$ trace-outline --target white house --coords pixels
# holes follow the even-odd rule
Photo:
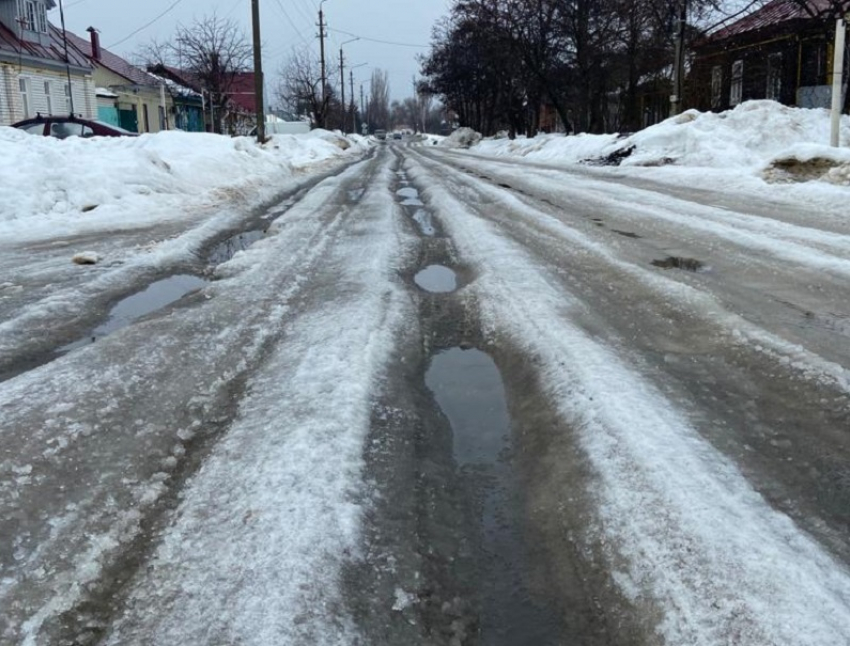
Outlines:
[[[0,125],[7,125],[39,114],[68,114],[73,106],[73,112],[86,118],[97,118],[97,102],[92,68],[87,58],[72,45],[68,45],[66,58],[62,32],[47,21],[47,11],[55,7],[55,0],[0,0]]]

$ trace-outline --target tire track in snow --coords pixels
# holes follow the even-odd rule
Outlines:
[[[466,259],[479,267],[479,279],[470,287],[482,305],[482,314],[495,334],[502,330],[541,362],[552,398],[564,418],[576,429],[598,476],[594,493],[599,503],[599,538],[606,540],[612,564],[625,557],[624,567],[611,572],[619,587],[640,607],[657,606],[664,612],[656,630],[671,644],[715,644],[811,646],[846,642],[850,637],[850,573],[784,515],[773,510],[729,461],[702,439],[686,417],[612,349],[601,344],[572,321],[580,305],[537,261],[483,220],[461,200],[439,186],[444,178],[429,165],[408,164],[411,176],[432,187],[424,195]]]

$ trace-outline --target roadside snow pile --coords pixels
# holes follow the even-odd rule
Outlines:
[[[444,139],[439,145],[452,148],[469,148],[479,143],[482,138],[481,134],[468,127],[463,127],[457,129],[449,136]]]
[[[65,224],[70,216],[81,221],[92,221],[108,218],[119,219],[125,225],[134,219],[133,214],[173,208],[175,217],[188,206],[202,204],[228,196],[250,193],[252,200],[271,196],[279,186],[279,180],[308,165],[356,153],[365,149],[350,142],[348,151],[343,151],[335,135],[323,132],[277,137],[263,147],[248,137],[233,138],[203,133],[167,132],[131,138],[57,139],[30,135],[12,128],[0,127],[0,233],[4,224],[19,227],[27,220],[37,226],[49,226],[51,219]]]
[[[690,110],[627,137],[615,135],[543,135],[528,139],[482,141],[473,149],[477,153],[496,156],[521,156],[530,160],[570,164],[579,163],[640,167],[669,165],[721,169],[747,169],[770,180],[821,179],[835,183],[850,183],[850,156],[845,151],[828,147],[830,129],[829,112],[823,109],[791,108],[772,101],[761,100],[746,102],[727,112],[715,113]],[[841,125],[841,141],[844,146],[850,144],[850,117],[844,116]]]

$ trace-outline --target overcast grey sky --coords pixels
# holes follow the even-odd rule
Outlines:
[[[427,54],[432,26],[441,17],[447,14],[452,0],[324,0],[323,8],[329,29],[326,50],[330,77],[338,79],[339,46],[358,35],[361,39],[344,45],[346,68],[363,63],[369,64],[355,69],[355,93],[359,95],[358,83],[368,81],[373,67],[389,72],[392,100],[412,96],[412,77],[418,74],[417,54]],[[128,2],[124,0],[63,0],[67,28],[85,38],[86,27],[93,26],[100,31],[102,45],[127,59],[153,38],[162,40],[173,34],[176,24],[189,25],[196,19],[214,14],[231,19],[242,26],[247,38],[251,37],[250,20],[251,0],[148,0],[144,2]],[[260,0],[265,73],[269,90],[273,89],[278,70],[293,49],[309,47],[318,54],[318,0]],[[57,9],[50,14],[51,21],[58,26],[61,18]],[[150,26],[131,34],[151,22]]]

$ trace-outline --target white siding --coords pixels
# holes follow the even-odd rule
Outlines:
[[[66,90],[67,78],[66,72],[23,68],[19,71],[17,67],[3,65],[0,79],[0,125],[8,125],[24,118],[19,86],[19,78],[29,79],[29,101],[32,113],[48,114],[48,103],[45,91],[45,82],[51,83],[53,114],[67,114]],[[89,119],[96,118],[96,101],[94,84],[91,77],[72,76],[72,82],[75,113]]]

